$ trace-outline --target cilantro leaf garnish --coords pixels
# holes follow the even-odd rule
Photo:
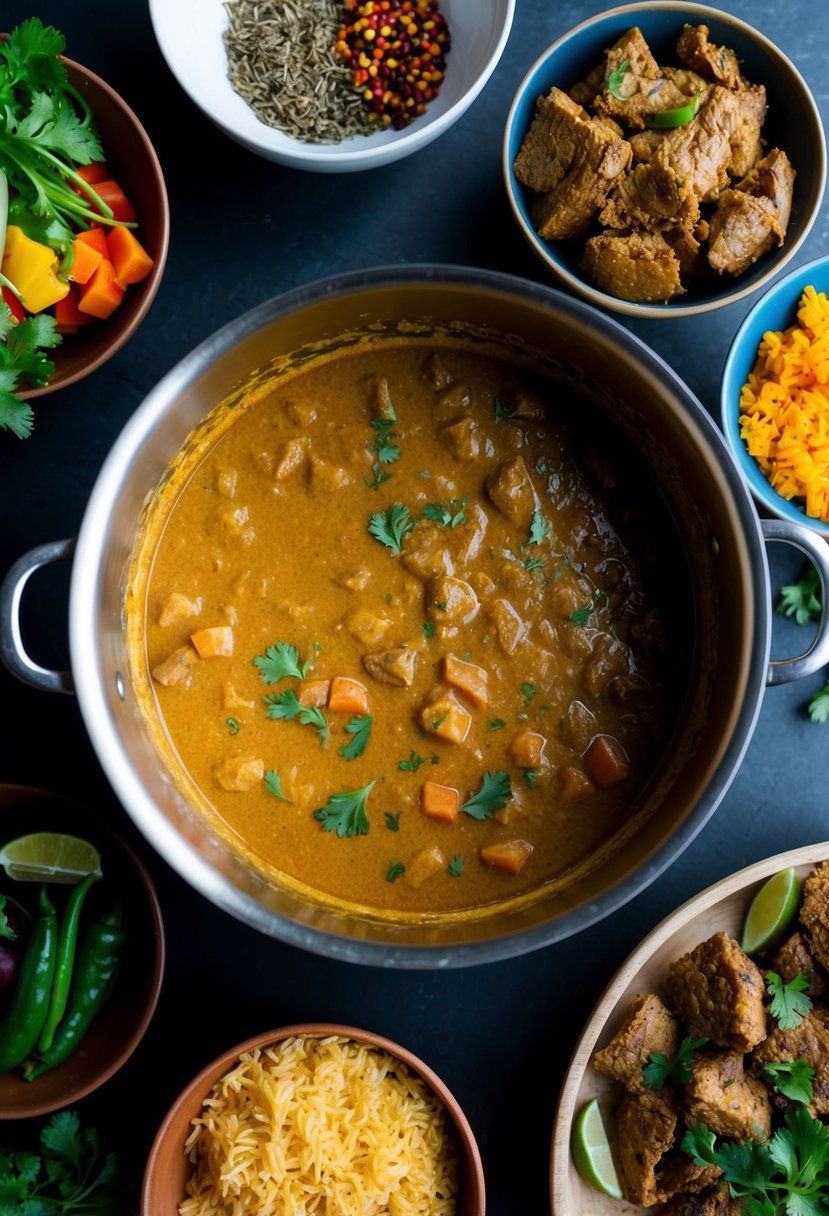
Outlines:
[[[229,733],[233,736],[238,735],[240,728],[240,723],[235,717],[228,717],[225,721],[225,723],[228,728]]]
[[[768,994],[772,997],[770,1012],[777,1021],[781,1030],[795,1029],[802,1019],[812,1008],[811,998],[807,995],[808,983],[803,973],[799,973],[788,983],[784,982],[777,973],[770,971],[765,973]]]
[[[402,547],[405,537],[415,526],[416,521],[411,519],[408,507],[399,503],[394,503],[384,511],[373,513],[370,518],[368,529],[371,535],[398,556],[402,551]]]
[[[416,772],[419,767],[425,762],[425,758],[417,753],[412,749],[408,758],[400,761],[398,766],[400,770],[407,772]]]
[[[435,622],[431,621],[425,621],[422,627],[422,631],[425,637],[432,638],[436,636],[437,627]]]
[[[469,499],[465,497],[460,499],[451,499],[447,502],[443,501],[436,503],[427,503],[421,513],[423,517],[438,523],[444,528],[449,527],[453,529],[468,522],[465,513],[465,509]]]
[[[829,679],[823,686],[811,699],[808,706],[809,717],[811,721],[820,724],[825,723],[829,718]]]
[[[318,646],[314,646],[315,654],[303,663],[300,662],[298,651],[295,646],[282,642],[278,642],[268,647],[263,655],[255,657],[253,661],[260,673],[263,683],[268,684],[276,683],[285,678],[305,679],[315,660]]]
[[[536,510],[533,514],[530,526],[529,534],[529,538],[526,544],[540,545],[544,539],[548,537],[550,530],[550,525],[544,518],[540,511]]]
[[[289,803],[291,800],[287,798],[282,789],[280,776],[276,770],[271,769],[266,771],[264,775],[265,785],[269,792],[279,799]]]
[[[454,856],[451,860],[447,868],[447,871],[450,876],[454,878],[458,877],[463,873],[464,865],[464,859],[460,856]]]
[[[400,447],[391,441],[398,437],[393,428],[397,425],[397,417],[392,403],[389,399],[384,408],[384,415],[371,419],[371,425],[375,432],[375,440],[373,446],[381,463],[386,464],[396,463],[400,458]]]
[[[621,90],[625,77],[630,69],[630,61],[626,59],[622,62],[617,70],[609,74],[604,83],[612,96],[619,100],[627,100],[626,95]]]
[[[396,813],[386,812],[384,816],[385,825],[388,830],[395,832],[399,831],[399,824],[401,812],[399,811]]]
[[[507,722],[499,717],[488,722],[487,729],[492,732],[499,731],[507,727]]]
[[[813,1094],[812,1082],[815,1074],[804,1059],[770,1062],[761,1067],[761,1076],[775,1086],[779,1092],[792,1101],[808,1105],[812,1102]]]
[[[680,1044],[676,1056],[672,1059],[663,1053],[651,1052],[648,1057],[648,1061],[643,1067],[643,1081],[647,1088],[655,1090],[660,1089],[669,1081],[679,1084],[686,1084],[691,1079],[695,1052],[710,1040],[705,1037],[692,1038],[686,1036]]]
[[[114,1154],[104,1154],[99,1134],[94,1127],[83,1128],[75,1110],[61,1110],[52,1116],[40,1133],[39,1152],[16,1151],[4,1145],[0,1149],[0,1211],[20,1213],[24,1216],[80,1216],[84,1214],[105,1216],[109,1213],[123,1210],[122,1184]]]
[[[509,776],[505,771],[486,772],[482,779],[481,786],[478,792],[459,807],[461,811],[480,821],[491,818],[497,811],[504,808],[512,796],[512,791]]]
[[[367,797],[376,782],[372,781],[360,789],[332,794],[325,807],[320,808],[314,812],[313,818],[319,822],[325,832],[335,832],[339,838],[368,834],[370,826],[366,811]]]
[[[330,727],[320,707],[305,707],[299,701],[295,692],[291,689],[278,694],[270,694],[263,697],[266,708],[266,717],[275,720],[296,720],[301,725],[311,725],[316,729],[321,741],[321,747],[325,748],[330,732]]]
[[[511,418],[514,414],[514,408],[496,397],[495,400],[495,421],[502,421]]]
[[[378,490],[382,484],[391,478],[391,474],[382,470],[380,464],[375,461],[372,467],[372,478],[364,476],[363,480],[367,487],[371,489]]]
[[[536,780],[538,776],[543,770],[539,768],[529,768],[524,770],[525,781],[528,788],[532,789],[536,788]]]
[[[815,567],[809,566],[804,575],[797,583],[781,586],[776,607],[777,613],[794,618],[798,625],[820,619],[822,607],[820,596],[821,585],[819,575]]]
[[[0,428],[10,430],[21,440],[31,435],[33,424],[33,410],[15,394],[22,381],[33,387],[43,387],[56,368],[43,352],[58,345],[62,339],[56,332],[54,318],[43,314],[28,317],[23,321],[15,323],[5,302],[0,299]],[[5,187],[6,177],[0,169],[0,195]]]
[[[593,610],[593,602],[579,609],[574,610],[571,614],[570,619],[576,625],[582,627],[586,625]]]
[[[351,741],[339,750],[339,754],[349,761],[357,758],[364,753],[369,739],[374,719],[370,714],[354,715],[345,727],[346,732],[354,736]]]
[[[537,692],[537,686],[529,682],[523,682],[520,686],[520,692],[523,698],[523,702],[525,706],[528,706]]]
[[[386,882],[393,883],[405,873],[406,867],[402,862],[395,862],[389,861],[387,867],[385,876]]]

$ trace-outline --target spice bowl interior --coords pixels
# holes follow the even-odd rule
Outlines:
[[[141,1216],[178,1216],[179,1205],[185,1197],[187,1181],[192,1168],[184,1149],[191,1127],[191,1121],[200,1114],[204,1102],[216,1082],[232,1069],[242,1053],[278,1046],[291,1038],[307,1036],[323,1039],[338,1036],[393,1057],[421,1082],[442,1107],[447,1117],[447,1126],[457,1145],[459,1166],[456,1210],[459,1216],[485,1216],[485,1185],[481,1157],[474,1134],[458,1101],[429,1066],[405,1048],[373,1032],[330,1023],[314,1023],[288,1026],[258,1034],[224,1052],[199,1072],[173,1103],[157,1133],[148,1158],[143,1181],[141,1204]]]
[[[69,59],[64,59],[70,83],[90,107],[99,131],[107,164],[137,213],[136,236],[154,263],[146,278],[126,290],[122,302],[108,318],[94,321],[73,334],[65,334],[60,345],[48,353],[56,369],[46,385],[38,388],[23,388],[18,395],[24,399],[33,399],[74,383],[90,374],[114,355],[127,342],[146,316],[159,288],[164,271],[168,249],[170,220],[165,180],[157,154],[139,119],[126,102],[109,84],[87,69]]]
[[[610,1079],[596,1071],[591,1062],[596,1052],[606,1047],[620,1029],[634,997],[651,992],[664,997],[670,964],[721,930],[739,942],[744,921],[754,895],[770,877],[793,866],[800,882],[829,855],[829,842],[801,847],[760,861],[725,878],[693,897],[654,928],[622,965],[601,996],[577,1044],[566,1073],[554,1122],[550,1162],[550,1194],[553,1216],[617,1216],[642,1210],[627,1202],[596,1190],[580,1177],[571,1157],[571,1139],[575,1121],[588,1102],[597,1098],[612,1143],[612,1110],[619,1095]]]
[[[86,916],[103,917],[110,908],[119,907],[125,943],[113,987],[73,1054],[67,1060],[28,1082],[17,1069],[0,1075],[0,1119],[17,1119],[42,1115],[73,1103],[99,1087],[123,1065],[140,1043],[153,1015],[161,987],[164,963],[164,932],[158,899],[150,876],[130,847],[106,826],[80,806],[48,791],[15,785],[1,785],[0,790],[0,845],[33,832],[59,832],[79,836],[96,845],[101,857],[101,879],[92,885],[83,906],[79,932],[83,934]],[[0,893],[16,899],[29,910],[36,907],[40,883],[12,880],[0,870]],[[48,884],[47,889],[51,902],[62,909],[71,886]],[[81,939],[79,934],[76,964],[81,957]]]
[[[343,172],[373,168],[393,162],[421,149],[453,125],[480,93],[501,58],[512,24],[516,0],[442,0],[439,11],[446,19],[451,40],[445,78],[436,97],[427,106],[425,113],[401,130],[386,128],[370,135],[358,135],[341,142],[315,143],[301,141],[265,124],[230,84],[223,34],[228,24],[228,14],[222,0],[181,0],[173,5],[164,0],[150,0],[150,12],[155,34],[166,62],[183,89],[215,125],[250,151],[281,164],[310,171]]]
[[[797,68],[767,36],[732,15],[699,3],[658,4],[645,1],[611,9],[580,23],[545,50],[527,72],[516,93],[507,119],[503,144],[503,171],[508,199],[516,222],[531,248],[554,276],[595,305],[632,316],[660,318],[696,315],[726,306],[759,290],[792,259],[816,221],[826,182],[826,149],[824,132],[815,99]],[[676,65],[676,42],[685,24],[708,26],[710,41],[735,51],[743,78],[766,89],[768,112],[762,128],[764,154],[776,146],[784,150],[796,172],[790,220],[784,244],[767,252],[737,278],[728,273],[700,276],[697,283],[688,282],[686,292],[665,303],[639,303],[619,298],[596,287],[581,266],[584,240],[545,240],[537,233],[531,212],[532,192],[517,179],[513,165],[535,115],[536,102],[555,86],[567,92],[601,63],[607,50],[628,30],[637,25],[659,65]]]
[[[807,515],[801,499],[786,500],[774,489],[747,448],[740,429],[740,404],[741,390],[757,361],[760,344],[765,333],[783,331],[796,324],[799,302],[806,287],[811,286],[818,293],[829,293],[829,257],[822,257],[800,267],[779,280],[759,299],[746,316],[736,333],[729,350],[724,368],[721,386],[721,418],[724,435],[743,477],[758,506],[776,517],[807,525],[820,535],[829,538],[829,523]]]

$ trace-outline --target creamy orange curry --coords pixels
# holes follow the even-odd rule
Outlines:
[[[458,912],[536,891],[576,870],[621,832],[672,731],[683,689],[664,595],[673,587],[667,511],[629,444],[572,392],[523,366],[446,337],[432,342],[379,340],[311,361],[250,394],[193,441],[150,507],[134,569],[130,621],[136,681],[147,715],[163,723],[169,765],[188,795],[256,865],[283,881],[385,914]]]

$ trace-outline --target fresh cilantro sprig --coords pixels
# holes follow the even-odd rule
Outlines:
[[[808,706],[808,712],[811,721],[820,724],[825,723],[829,718],[829,679],[823,686],[811,699]]]
[[[812,1102],[813,1094],[812,1082],[815,1074],[804,1059],[770,1062],[761,1067],[761,1076],[775,1086],[778,1091],[792,1101],[808,1105]]]
[[[388,861],[385,878],[388,883],[393,883],[405,873],[406,867],[402,862],[398,862]]]
[[[290,644],[279,641],[267,648],[263,655],[255,657],[253,661],[260,673],[263,683],[274,684],[285,678],[305,679],[315,660],[319,645],[314,645],[314,654],[302,664],[297,648]]]
[[[339,749],[339,755],[350,761],[362,756],[368,743],[374,720],[370,714],[354,715],[346,725],[345,731],[353,736],[350,742],[343,747]]]
[[[16,395],[17,390],[27,385],[34,388],[44,386],[56,368],[44,351],[60,345],[61,337],[56,331],[54,318],[43,314],[31,316],[20,322],[15,322],[7,305],[0,298],[0,428],[9,430],[22,440],[31,434],[33,427],[33,412],[31,406]]]
[[[776,610],[779,614],[794,618],[798,625],[820,619],[822,608],[820,596],[821,582],[816,566],[809,566],[802,578],[795,583],[781,586]]]
[[[465,512],[465,508],[468,502],[468,498],[464,497],[460,499],[452,499],[435,503],[426,503],[421,513],[423,517],[439,524],[443,527],[453,529],[468,522]]]
[[[539,510],[533,512],[530,526],[528,539],[525,545],[539,545],[549,536],[550,530],[550,524],[543,516]]]
[[[265,772],[264,776],[265,786],[270,793],[279,799],[288,803],[291,801],[283,792],[281,782],[281,778],[279,774],[276,770],[270,769]]]
[[[368,795],[376,782],[372,781],[360,789],[333,794],[325,806],[315,811],[313,816],[321,825],[323,831],[336,833],[339,838],[351,837],[368,834],[370,827],[366,807]]]
[[[760,1142],[750,1139],[744,1145],[720,1139],[701,1122],[689,1127],[680,1145],[697,1165],[718,1167],[729,1186],[731,1197],[746,1200],[743,1210],[747,1216],[774,1216],[785,1213],[789,1216],[818,1216],[829,1210],[829,1129],[811,1116],[805,1106],[799,1104],[785,1114],[784,1123],[770,1139]]]
[[[772,997],[770,1011],[782,1031],[796,1028],[802,1019],[812,1008],[812,999],[807,995],[808,983],[803,973],[798,973],[790,982],[784,982],[777,973],[770,971],[765,973],[768,994]]]
[[[680,1044],[676,1055],[673,1059],[662,1053],[649,1052],[648,1061],[643,1067],[643,1080],[646,1087],[653,1090],[661,1089],[668,1081],[678,1084],[686,1084],[691,1078],[696,1051],[710,1040],[706,1037],[685,1037]]]
[[[425,762],[425,758],[412,749],[408,758],[400,761],[398,766],[401,771],[414,773]]]
[[[0,1212],[4,1216],[19,1213],[23,1216],[104,1216],[124,1210],[116,1159],[113,1153],[105,1154],[98,1132],[94,1127],[82,1128],[76,1111],[62,1110],[53,1115],[40,1132],[38,1152],[15,1151],[7,1147],[0,1148]]]
[[[464,868],[464,861],[463,857],[457,855],[452,857],[447,867],[447,872],[450,877],[456,878],[462,875]]]
[[[393,503],[385,511],[373,513],[370,518],[368,529],[371,535],[382,544],[388,547],[395,555],[399,555],[402,551],[403,542],[406,536],[415,526],[416,521],[410,518],[409,508],[399,503]]]
[[[512,797],[511,783],[508,774],[502,771],[485,773],[482,779],[481,786],[478,792],[460,806],[460,811],[477,820],[481,821],[491,818],[495,812],[504,808]]]
[[[375,436],[372,446],[376,455],[372,468],[372,478],[364,477],[364,481],[368,488],[378,490],[382,484],[391,478],[391,474],[381,467],[397,462],[400,458],[400,448],[394,441],[397,437],[397,432],[393,429],[397,423],[397,418],[393,403],[389,399],[385,402],[382,415],[370,420]]]
[[[326,746],[330,731],[329,725],[320,707],[306,707],[300,703],[295,692],[291,689],[278,694],[269,694],[263,697],[267,718],[274,720],[295,720],[301,725],[311,725],[316,729],[321,741],[321,748]]]

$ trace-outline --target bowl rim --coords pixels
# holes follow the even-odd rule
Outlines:
[[[801,283],[790,302],[793,323],[795,319],[799,295],[815,271],[829,272],[829,254],[825,254],[791,270],[765,290],[743,319],[730,344],[722,371],[720,393],[720,417],[722,430],[736,464],[755,502],[779,519],[800,523],[829,540],[829,523],[807,515],[801,507],[781,497],[761,472],[755,460],[749,453],[739,433],[739,387],[735,379],[735,366],[739,357],[743,355],[749,331],[754,327],[758,315],[766,305],[784,295],[797,283]]]
[[[143,1014],[128,1040],[121,1043],[107,1066],[66,1095],[47,1100],[31,1101],[24,1109],[0,1106],[0,1121],[37,1117],[59,1110],[84,1098],[107,1082],[130,1058],[143,1040],[155,1013],[163,984],[166,959],[166,938],[160,898],[149,871],[130,843],[106,822],[97,812],[78,800],[48,789],[16,783],[0,783],[0,795],[19,796],[34,803],[44,802],[64,807],[68,814],[75,812],[95,826],[124,857],[135,872],[145,896],[153,931],[153,962]],[[34,1084],[31,1097],[36,1098]]]
[[[151,174],[157,184],[160,205],[158,218],[159,240],[153,267],[143,285],[143,295],[131,319],[117,331],[97,355],[68,375],[53,379],[41,387],[18,390],[16,394],[21,400],[33,400],[78,382],[95,371],[117,353],[132,336],[143,321],[157,294],[166,264],[170,238],[170,210],[165,178],[158,155],[143,125],[129,104],[109,83],[90,69],[66,56],[60,56],[66,67],[82,76],[107,95],[116,108],[120,110],[137,135],[149,163]],[[7,35],[0,34],[0,41]]]
[[[829,840],[798,847],[764,858],[725,876],[688,899],[656,925],[639,943],[618,968],[598,998],[577,1041],[567,1065],[554,1116],[549,1163],[549,1196],[553,1216],[569,1216],[565,1201],[564,1181],[570,1170],[575,1170],[570,1153],[570,1142],[575,1106],[582,1079],[589,1066],[593,1051],[602,1031],[631,982],[651,956],[682,928],[713,906],[735,893],[745,893],[747,902],[750,887],[756,887],[776,873],[790,867],[813,865],[829,859]]]
[[[518,85],[506,119],[502,144],[502,169],[507,195],[514,218],[530,247],[552,273],[594,305],[637,318],[667,318],[697,316],[731,305],[761,290],[790,262],[809,234],[819,214],[827,183],[827,142],[820,111],[812,92],[798,68],[766,35],[740,17],[695,0],[634,0],[586,18],[560,36],[537,57]],[[664,10],[688,13],[732,26],[757,44],[797,81],[817,137],[812,164],[814,203],[805,218],[802,232],[778,251],[779,255],[759,279],[740,287],[738,279],[733,289],[716,298],[689,303],[646,304],[623,300],[601,291],[575,274],[553,257],[547,245],[526,221],[518,201],[520,187],[514,176],[509,146],[518,111],[533,77],[555,53],[584,31],[601,23],[629,14],[633,15]]]
[[[460,1102],[433,1068],[413,1052],[383,1035],[366,1029],[333,1022],[307,1022],[287,1025],[253,1035],[220,1053],[202,1068],[180,1091],[169,1107],[155,1135],[148,1154],[142,1181],[140,1203],[141,1216],[154,1216],[150,1206],[150,1189],[163,1144],[167,1141],[183,1107],[200,1094],[202,1102],[214,1084],[243,1052],[270,1047],[292,1037],[344,1037],[385,1052],[401,1061],[432,1090],[444,1107],[458,1135],[463,1167],[471,1181],[470,1189],[475,1203],[468,1216],[485,1216],[485,1178],[480,1150],[472,1128]]]
[[[290,167],[307,170],[354,171],[370,169],[400,159],[426,145],[455,123],[478,96],[490,78],[501,58],[511,31],[517,0],[493,0],[504,9],[499,34],[477,75],[449,108],[430,118],[427,110],[422,124],[413,123],[394,135],[400,136],[380,143],[374,142],[375,136],[388,134],[387,130],[374,132],[358,141],[360,137],[337,143],[316,144],[296,139],[260,121],[261,138],[235,131],[223,108],[182,82],[178,67],[178,58],[171,49],[169,39],[160,32],[164,27],[163,17],[170,0],[148,0],[150,17],[156,40],[166,64],[179,87],[209,120],[225,134],[256,154]],[[322,148],[338,150],[319,155],[317,149]],[[278,145],[271,142],[276,136],[280,139]]]

